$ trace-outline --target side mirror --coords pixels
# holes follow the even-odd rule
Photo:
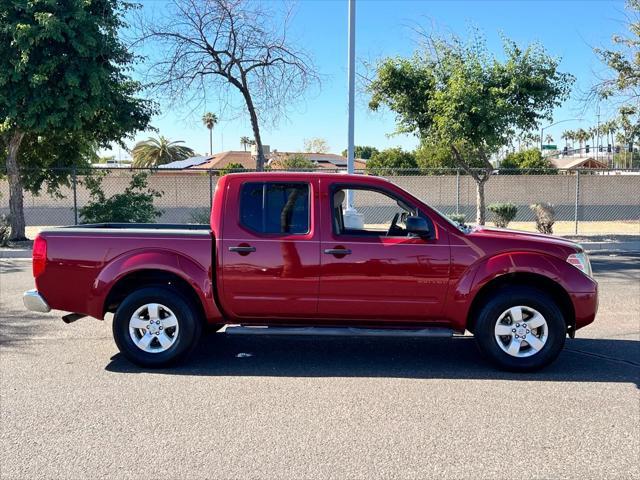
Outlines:
[[[428,222],[425,218],[416,216],[410,216],[406,218],[405,224],[407,232],[415,234],[421,237],[429,237],[431,234]]]

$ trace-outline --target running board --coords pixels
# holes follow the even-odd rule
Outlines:
[[[67,324],[73,323],[74,322],[87,316],[88,315],[77,313],[71,313],[62,317],[63,322]]]
[[[350,327],[276,327],[229,325],[225,328],[225,333],[232,335],[296,335],[319,336],[339,336],[362,337],[453,337],[453,330],[447,328],[433,327],[418,329],[381,329]]]

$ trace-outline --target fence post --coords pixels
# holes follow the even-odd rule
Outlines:
[[[579,211],[579,207],[580,185],[580,170],[576,170],[576,179],[575,202],[575,212],[574,210],[575,226],[574,232],[576,236],[578,233]]]
[[[78,216],[77,193],[77,181],[76,168],[74,165],[72,172],[72,176],[73,198],[74,221],[74,225],[78,225]]]
[[[213,188],[212,171],[213,170],[209,169],[209,214],[211,214],[213,197]]]
[[[456,169],[456,214],[459,214],[460,200],[460,168]]]

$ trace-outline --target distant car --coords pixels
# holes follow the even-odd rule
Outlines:
[[[543,235],[481,227],[465,230],[393,183],[371,176],[313,173],[233,173],[219,179],[213,201],[210,225],[99,224],[44,230],[34,242],[33,269],[37,289],[25,293],[24,300],[28,309],[41,312],[57,309],[73,313],[63,318],[69,322],[88,315],[102,320],[107,312],[114,312],[113,333],[118,348],[131,362],[150,367],[167,366],[185,357],[197,344],[203,325],[226,326],[226,334],[289,334],[387,336],[447,336],[472,331],[482,352],[499,367],[517,371],[535,370],[552,362],[563,348],[565,337],[593,321],[597,310],[597,288],[587,256],[579,245],[563,239]],[[346,208],[349,195],[356,196],[358,212]]]

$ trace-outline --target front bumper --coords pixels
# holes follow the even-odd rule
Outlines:
[[[594,321],[598,310],[598,293],[597,288],[594,292],[578,293],[571,293],[571,295],[575,313],[575,329],[577,330],[590,324]]]
[[[43,313],[49,312],[51,309],[46,301],[40,294],[37,290],[33,289],[24,292],[23,297],[23,302],[26,308],[31,311]]]

